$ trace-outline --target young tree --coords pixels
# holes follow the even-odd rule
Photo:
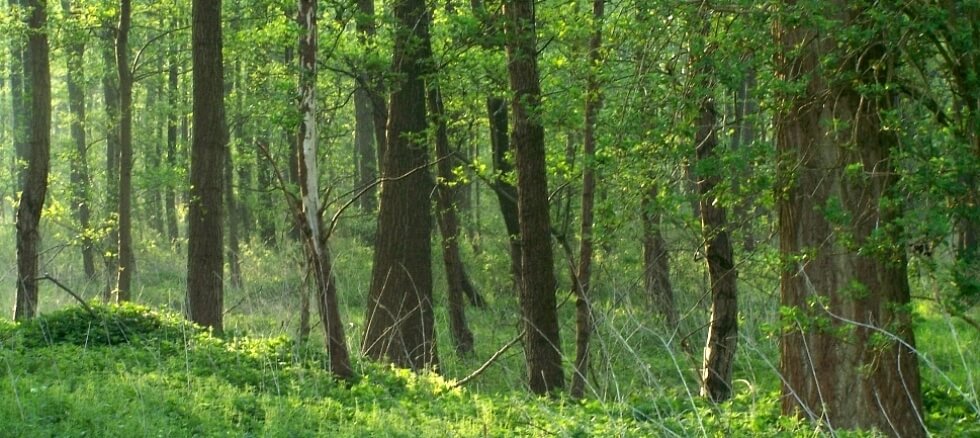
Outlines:
[[[192,6],[193,110],[193,138],[191,148],[190,195],[188,213],[188,262],[187,291],[190,319],[219,333],[223,330],[223,277],[222,176],[227,136],[223,96],[224,86],[220,0],[194,0]]]
[[[362,353],[377,360],[385,359],[398,366],[419,370],[438,367],[438,362],[432,305],[431,236],[432,223],[429,193],[434,186],[428,170],[426,141],[425,88],[422,76],[430,70],[429,16],[424,0],[400,0],[394,3],[395,29],[392,74],[399,79],[390,95],[387,144],[382,162],[382,176],[388,179],[381,186],[379,215],[371,285],[368,301]]]
[[[112,293],[116,286],[118,267],[118,212],[120,145],[119,120],[120,113],[119,104],[119,80],[118,71],[115,67],[117,62],[115,54],[116,30],[110,22],[103,23],[102,36],[103,42],[101,52],[104,68],[102,76],[103,99],[106,122],[105,129],[106,137],[105,184],[105,213],[104,226],[108,228],[104,241],[105,285],[102,299],[106,302],[110,301]]]
[[[26,54],[30,68],[28,72],[30,112],[29,122],[30,138],[27,168],[21,196],[18,203],[16,218],[17,242],[17,287],[15,300],[14,319],[20,321],[32,318],[36,315],[38,302],[38,251],[41,241],[39,224],[47,190],[50,161],[51,95],[49,61],[49,50],[46,29],[46,0],[29,0],[25,5],[29,13],[28,23],[29,33]]]
[[[545,154],[544,129],[538,114],[541,96],[540,81],[537,63],[537,43],[533,0],[507,0],[505,3],[508,69],[512,94],[512,106],[514,124],[511,139],[516,151],[517,183],[520,230],[522,252],[520,297],[525,334],[524,348],[530,389],[538,395],[561,390],[564,386],[559,329],[557,314],[556,283],[551,235]]]
[[[894,436],[925,436],[919,377],[909,305],[910,296],[904,247],[898,240],[897,204],[887,199],[897,179],[892,154],[897,142],[893,133],[883,129],[881,113],[891,108],[894,99],[888,83],[895,54],[876,32],[828,32],[820,26],[832,20],[872,31],[870,6],[837,0],[818,10],[808,2],[803,21],[782,22],[775,28],[781,50],[776,59],[777,74],[800,92],[785,97],[777,113],[778,197],[780,251],[785,264],[781,279],[781,300],[784,315],[780,362],[784,414],[802,416],[834,428],[876,428]],[[802,5],[788,4],[791,13]]]
[[[736,273],[730,236],[728,228],[726,207],[719,202],[715,190],[722,180],[717,136],[718,118],[713,95],[713,71],[707,43],[711,17],[703,8],[697,15],[700,20],[701,30],[697,44],[691,45],[701,50],[693,50],[692,70],[698,89],[694,92],[699,98],[695,140],[696,156],[699,172],[697,183],[702,234],[711,292],[711,310],[707,341],[704,352],[701,382],[701,394],[716,402],[724,401],[731,396],[732,371],[737,343],[738,312],[737,307]]]

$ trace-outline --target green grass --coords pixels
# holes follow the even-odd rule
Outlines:
[[[40,320],[20,326],[0,318],[0,436],[689,436],[821,436],[816,426],[779,416],[778,340],[769,327],[775,326],[778,279],[768,272],[772,262],[760,253],[740,264],[740,334],[733,399],[716,407],[698,397],[697,375],[707,309],[702,299],[706,287],[700,263],[678,250],[671,263],[679,308],[688,309],[677,332],[668,332],[644,305],[636,251],[603,253],[597,258],[595,290],[596,333],[593,346],[593,366],[585,401],[539,399],[527,393],[523,357],[518,344],[463,389],[451,389],[452,382],[469,374],[518,333],[519,315],[515,294],[510,288],[505,241],[484,237],[480,254],[463,245],[470,276],[489,302],[487,310],[466,309],[476,338],[475,353],[462,357],[451,354],[440,253],[433,254],[442,377],[418,376],[355,359],[359,380],[352,385],[337,383],[325,370],[320,326],[307,346],[293,345],[298,322],[299,293],[307,289],[299,250],[288,245],[274,248],[253,245],[242,248],[245,287],[226,289],[226,338],[213,337],[183,321],[186,262],[182,251],[159,246],[138,247],[135,300],[149,306],[97,307],[94,316],[80,309],[69,296],[49,283],[42,284]],[[980,436],[976,369],[980,369],[980,338],[976,330],[922,302],[915,308],[928,430],[940,436]],[[342,231],[333,241],[340,301],[351,350],[357,352],[369,274],[371,249]],[[84,280],[75,248],[47,242],[41,268],[88,299],[98,299],[105,280]],[[566,292],[560,297],[563,351],[574,352],[574,306]],[[0,229],[0,252],[8,285],[14,274],[12,226]],[[14,294],[0,294],[0,305],[10,310]],[[559,271],[561,287],[568,288],[567,273]]]

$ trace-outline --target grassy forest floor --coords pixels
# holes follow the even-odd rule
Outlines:
[[[309,345],[295,345],[300,290],[304,289],[302,258],[296,248],[243,247],[244,287],[226,289],[226,335],[219,340],[181,320],[185,289],[183,249],[147,245],[138,248],[135,301],[148,306],[100,307],[92,315],[47,281],[41,288],[41,319],[21,326],[0,318],[0,436],[716,436],[774,436],[853,435],[779,417],[778,332],[778,276],[769,268],[776,263],[760,252],[740,265],[740,331],[733,400],[714,406],[698,397],[697,376],[707,311],[701,300],[704,283],[699,262],[679,250],[672,259],[672,274],[683,320],[676,332],[665,329],[643,301],[638,253],[606,252],[597,259],[596,331],[588,397],[584,401],[539,399],[526,392],[522,354],[519,344],[461,389],[453,383],[473,371],[517,334],[518,307],[507,276],[506,243],[487,239],[479,253],[466,246],[469,273],[490,304],[486,309],[466,309],[476,340],[474,355],[454,356],[448,334],[441,264],[435,268],[441,376],[419,376],[357,360],[358,381],[351,384],[336,383],[324,369],[321,328],[315,326]],[[921,355],[927,429],[937,436],[980,436],[980,409],[977,396],[980,364],[980,333],[923,301],[916,301],[916,336]],[[357,351],[370,266],[370,247],[343,234],[333,241],[341,303],[351,349]],[[41,269],[90,300],[97,298],[105,281],[84,279],[76,247],[58,245],[57,226],[46,242]],[[0,232],[0,280],[7,286],[0,296],[0,308],[12,308],[15,271],[13,227],[5,223]],[[569,357],[574,350],[574,303],[566,292],[560,310],[564,350]],[[913,294],[927,296],[935,283],[926,276],[913,276]]]

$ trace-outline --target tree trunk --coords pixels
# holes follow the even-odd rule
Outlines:
[[[79,224],[82,250],[83,268],[87,278],[94,279],[96,274],[93,242],[90,237],[91,223],[91,213],[89,207],[89,195],[91,183],[88,166],[87,142],[85,129],[86,117],[84,80],[84,42],[80,39],[69,43],[66,48],[67,62],[66,78],[70,111],[72,115],[70,124],[71,136],[76,147],[70,161],[71,201],[72,210]],[[66,16],[71,16],[71,0],[61,0]],[[78,32],[73,27],[72,32]]]
[[[659,190],[656,184],[652,183],[643,196],[642,213],[643,233],[644,281],[646,294],[653,309],[660,313],[669,330],[676,330],[679,323],[679,317],[670,280],[669,265],[669,254],[665,240],[662,234],[662,207],[655,202],[658,196]]]
[[[450,320],[450,329],[457,353],[462,355],[473,351],[473,335],[466,322],[464,300],[466,276],[458,245],[459,234],[459,225],[454,203],[456,179],[453,175],[450,149],[443,103],[438,85],[433,81],[428,90],[428,102],[431,118],[436,125],[436,156],[439,161],[437,167],[438,173],[437,216],[442,239],[443,258],[447,281],[447,292]]]
[[[106,116],[106,158],[105,211],[109,212],[104,224],[110,229],[106,234],[104,257],[106,281],[103,293],[103,301],[109,302],[118,276],[118,242],[119,178],[120,146],[119,123],[120,112],[119,103],[119,78],[115,54],[116,32],[111,24],[105,23],[103,31],[104,44],[102,50],[104,68],[102,80],[104,101]]]
[[[904,247],[899,241],[898,210],[883,202],[896,183],[891,154],[896,142],[894,134],[882,129],[880,111],[889,110],[890,92],[862,91],[893,89],[882,81],[891,78],[889,52],[881,41],[837,41],[829,34],[797,24],[786,28],[784,24],[775,28],[782,51],[776,58],[777,73],[781,79],[806,86],[797,95],[787,96],[776,119],[777,167],[780,255],[789,262],[781,276],[781,304],[792,312],[783,321],[780,366],[783,382],[782,412],[824,423],[831,432],[836,428],[876,428],[892,436],[925,436],[918,366],[909,308],[910,296]],[[841,22],[858,27],[869,12],[840,0],[829,6]],[[855,73],[844,81],[833,76],[839,72]],[[862,52],[862,57],[838,56]],[[837,124],[849,127],[842,130],[832,129]],[[830,59],[837,65],[824,64]]]
[[[358,186],[368,188],[359,199],[359,206],[364,212],[373,213],[377,210],[377,195],[373,185],[377,177],[377,162],[373,113],[370,97],[367,90],[359,86],[355,91],[354,97],[355,113],[355,151]]]
[[[223,328],[223,272],[222,179],[214,176],[222,174],[227,137],[223,96],[224,84],[222,49],[221,0],[194,0],[192,7],[193,107],[193,138],[191,148],[190,196],[188,214],[188,268],[187,291],[190,317],[192,321],[211,328],[219,334]]]
[[[12,108],[11,115],[11,128],[15,154],[14,169],[16,176],[13,193],[20,191],[26,182],[26,166],[21,165],[29,161],[30,137],[30,111],[29,96],[25,91],[30,85],[24,78],[30,74],[30,67],[23,40],[12,36],[10,45],[11,99]],[[9,6],[13,8],[23,4],[25,0],[9,0]]]
[[[316,0],[300,0],[298,18],[303,31],[299,40],[300,74],[300,111],[302,118],[298,139],[302,143],[299,149],[299,171],[302,200],[302,213],[305,223],[300,227],[304,230],[307,252],[317,287],[317,303],[325,333],[330,360],[330,370],[339,377],[349,379],[353,377],[353,369],[350,362],[343,325],[340,319],[335,281],[333,276],[331,255],[327,243],[328,236],[323,233],[322,216],[320,211],[317,157],[316,83],[317,70],[316,63],[317,39]]]
[[[581,237],[579,259],[576,280],[576,351],[575,366],[570,393],[573,398],[583,398],[586,385],[589,361],[589,344],[593,328],[590,298],[592,261],[593,251],[593,226],[596,183],[595,170],[596,131],[598,114],[602,104],[602,98],[598,75],[601,59],[601,34],[605,0],[593,0],[593,29],[589,44],[587,81],[584,113],[585,117],[583,133],[583,184],[581,206]]]
[[[170,52],[168,58],[168,100],[169,106],[168,111],[167,142],[166,161],[168,170],[176,169],[177,162],[178,107],[179,103],[178,78],[178,70],[175,44],[171,42]],[[177,245],[179,237],[179,233],[177,213],[177,197],[175,188],[176,182],[173,174],[169,174],[164,189],[164,204],[168,237],[172,245]]]
[[[512,151],[508,135],[508,114],[506,100],[490,96],[487,100],[487,107],[492,147],[494,172],[496,176],[494,190],[497,197],[509,242],[509,254],[511,262],[511,270],[515,289],[519,289],[522,285],[521,274],[521,248],[520,229],[517,200],[517,189],[508,179],[514,170],[511,162],[506,155]]]
[[[751,147],[756,140],[756,120],[759,110],[759,104],[753,96],[756,86],[756,73],[754,65],[745,72],[739,84],[735,94],[735,127],[731,142],[731,150],[737,153],[740,148]],[[753,252],[756,246],[754,231],[756,215],[751,211],[756,198],[752,192],[739,189],[741,181],[751,177],[753,170],[750,163],[745,166],[744,172],[738,172],[732,180],[733,189],[736,193],[745,192],[734,206],[734,214],[743,224],[740,229],[744,250],[746,254]]]
[[[508,69],[513,96],[511,104],[514,116],[514,127],[511,137],[516,153],[518,204],[522,249],[521,278],[523,283],[520,292],[525,329],[524,347],[530,388],[534,393],[543,394],[559,391],[564,385],[556,296],[556,280],[554,272],[545,154],[544,129],[536,114],[541,96],[538,67],[534,7],[533,0],[509,0],[505,2]]]
[[[692,70],[696,76],[695,83],[700,84],[700,98],[695,141],[697,162],[699,171],[697,184],[699,197],[699,207],[711,295],[711,310],[701,378],[701,394],[716,402],[727,400],[731,395],[732,371],[737,344],[737,306],[736,273],[725,208],[719,201],[715,191],[722,178],[720,174],[720,154],[717,137],[718,121],[712,90],[714,72],[711,66],[707,48],[695,58]],[[699,14],[702,21],[701,38],[704,46],[710,29],[710,15],[702,10]]]
[[[120,111],[119,134],[119,151],[118,244],[117,250],[118,258],[118,275],[113,293],[115,302],[129,301],[131,297],[132,277],[135,265],[132,243],[132,182],[133,160],[132,125],[132,93],[133,83],[132,72],[129,65],[129,32],[131,25],[131,0],[121,0],[119,23],[116,35],[116,64],[119,83],[119,107]]]
[[[226,215],[227,239],[227,258],[229,266],[231,286],[234,288],[241,288],[243,284],[240,259],[239,257],[240,251],[239,237],[238,230],[239,218],[237,214]],[[225,147],[224,178],[224,195],[225,211],[233,213],[237,211],[237,204],[234,193],[234,166],[232,160],[231,146]]]
[[[26,3],[29,11],[28,25],[30,30],[26,55],[29,59],[25,64],[30,66],[28,94],[31,109],[28,123],[30,127],[30,146],[24,184],[18,204],[16,219],[17,241],[17,287],[15,301],[14,320],[21,321],[36,317],[38,301],[38,251],[41,240],[39,226],[47,189],[50,160],[51,96],[49,62],[49,50],[46,31],[46,0],[33,0]]]
[[[381,188],[378,227],[362,352],[370,358],[389,361],[397,366],[416,370],[437,369],[438,362],[432,305],[431,237],[432,219],[428,194],[434,185],[426,165],[428,154],[424,134],[427,126],[425,114],[425,87],[421,76],[429,71],[429,16],[422,0],[399,0],[394,4],[395,28],[394,35],[393,76],[401,79],[394,86],[390,98],[387,145],[382,163],[382,175],[387,178],[401,178],[384,182]]]
[[[268,160],[260,160],[257,167],[258,172],[257,177],[258,188],[260,192],[259,203],[261,210],[258,215],[259,233],[261,242],[272,246],[276,241],[276,229],[275,222],[271,216],[276,204],[273,194],[274,183],[274,164]],[[272,136],[266,133],[259,135],[256,141],[258,147],[268,149],[270,146],[269,138]]]

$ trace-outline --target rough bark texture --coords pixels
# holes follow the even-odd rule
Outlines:
[[[442,239],[443,260],[446,273],[451,335],[458,355],[472,352],[474,339],[466,321],[464,300],[466,276],[459,248],[459,223],[454,203],[456,195],[455,178],[452,171],[452,164],[444,108],[440,91],[437,85],[430,85],[428,93],[429,110],[436,127],[436,156],[439,161],[437,167],[439,183],[437,189],[437,216]]]
[[[378,227],[362,352],[371,358],[389,361],[398,366],[418,370],[438,367],[432,304],[431,237],[432,219],[428,195],[433,185],[426,163],[428,155],[424,134],[427,125],[425,114],[425,89],[422,76],[429,68],[429,19],[424,2],[420,0],[399,0],[393,5],[396,20],[395,43],[392,66],[394,76],[398,78],[390,97],[387,146],[382,164],[383,177],[399,179],[384,182],[381,188]]]
[[[525,330],[524,348],[530,389],[537,394],[556,392],[564,387],[564,378],[556,303],[556,280],[554,272],[545,154],[544,130],[537,113],[541,95],[537,58],[534,4],[533,0],[509,0],[505,2],[508,67],[510,83],[513,94],[512,105],[514,124],[511,139],[516,151],[517,182],[520,231],[522,246],[521,271],[522,285],[520,293]]]
[[[38,251],[41,239],[39,225],[47,189],[50,160],[51,96],[49,62],[49,50],[46,31],[46,0],[34,0],[25,3],[29,11],[28,25],[31,30],[28,39],[27,47],[29,88],[30,116],[28,122],[30,129],[30,138],[27,168],[16,215],[17,246],[17,283],[14,312],[14,320],[21,321],[36,317],[38,301]]]
[[[715,189],[722,180],[717,136],[718,120],[714,99],[711,93],[714,73],[707,51],[697,54],[692,67],[696,83],[700,84],[699,106],[695,137],[696,157],[699,171],[697,182],[702,235],[711,293],[711,306],[707,340],[704,351],[701,381],[701,394],[716,402],[727,400],[731,395],[732,371],[737,343],[737,308],[736,273],[725,208],[716,198]],[[692,45],[705,47],[710,28],[710,15],[703,9],[699,14],[702,24],[699,44]]]
[[[85,47],[84,40],[78,39],[68,43],[66,47],[67,63],[66,78],[68,93],[68,103],[71,114],[70,131],[75,148],[70,160],[71,202],[71,207],[80,228],[82,257],[84,271],[87,278],[94,279],[96,274],[94,248],[88,232],[91,228],[91,214],[89,206],[89,196],[91,183],[88,166],[87,141],[85,129],[86,115],[86,96],[84,88],[84,55]],[[71,15],[71,0],[62,0],[61,3],[66,15]]]
[[[129,301],[131,296],[132,277],[135,266],[135,259],[132,246],[132,183],[133,161],[132,122],[132,94],[133,80],[129,62],[129,32],[131,25],[131,0],[121,0],[119,22],[116,35],[116,63],[119,85],[119,108],[120,112],[119,127],[119,177],[118,214],[118,240],[117,244],[118,266],[117,276],[113,297],[116,302]]]
[[[882,201],[896,181],[890,155],[896,139],[882,129],[878,112],[887,108],[890,95],[860,95],[856,86],[877,84],[889,76],[887,55],[881,42],[837,41],[833,35],[822,35],[805,23],[789,27],[777,26],[777,37],[783,51],[777,58],[777,73],[784,79],[806,86],[798,95],[788,96],[777,116],[778,190],[780,253],[789,263],[781,277],[781,304],[794,315],[784,319],[780,361],[784,414],[803,416],[831,428],[877,428],[891,436],[925,436],[917,359],[908,305],[910,301],[904,247],[895,240],[897,212]],[[842,0],[828,6],[843,23],[859,23],[867,11]],[[843,53],[862,53],[862,57],[838,56],[824,69],[820,60]],[[847,129],[833,130],[838,123]]]
[[[666,242],[662,234],[661,227],[662,215],[660,206],[655,203],[658,193],[657,184],[652,184],[643,197],[642,215],[643,231],[644,281],[646,294],[653,309],[659,313],[670,330],[676,330],[679,323],[679,317],[674,298],[674,294],[670,280],[669,259],[669,254]]]
[[[576,348],[575,369],[570,390],[572,397],[580,398],[584,396],[589,362],[589,344],[593,328],[590,298],[593,245],[593,227],[596,181],[595,163],[597,119],[602,102],[598,73],[600,59],[602,21],[604,14],[605,0],[593,0],[593,30],[590,38],[588,58],[590,69],[587,78],[585,104],[584,112],[585,116],[583,134],[583,186],[581,198],[581,238],[578,269],[576,279]]]
[[[193,136],[191,150],[190,196],[188,214],[188,311],[192,321],[221,332],[223,318],[223,267],[222,180],[223,162],[227,140],[223,94],[224,86],[220,0],[194,0],[192,8],[193,108]]]
[[[508,135],[508,114],[506,100],[490,96],[487,100],[487,107],[492,148],[494,172],[497,176],[494,187],[509,240],[509,251],[513,281],[516,289],[521,287],[521,249],[520,228],[517,201],[517,188],[508,179],[512,174],[514,169],[508,153],[512,151]]]

